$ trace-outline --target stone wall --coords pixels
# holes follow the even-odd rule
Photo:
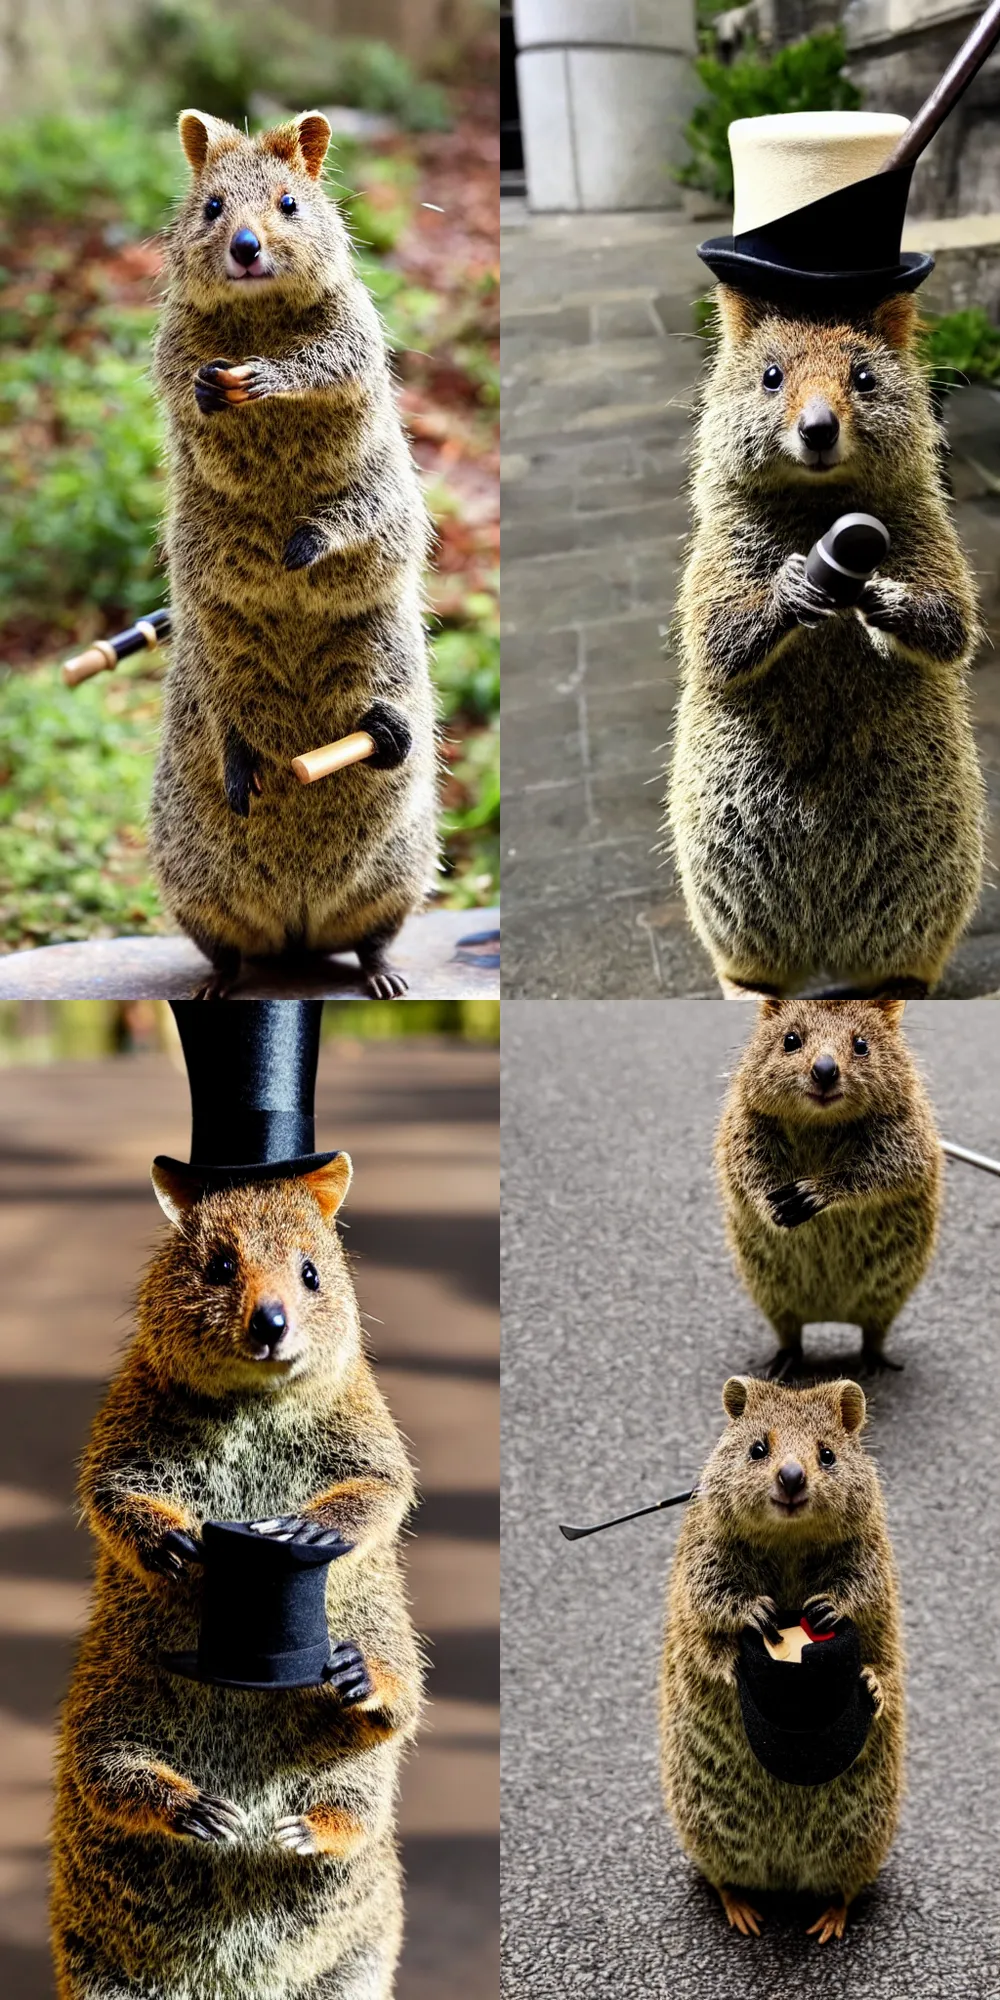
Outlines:
[[[850,74],[863,93],[867,109],[892,110],[911,118],[942,74],[983,8],[966,0],[852,0],[844,14]],[[986,64],[915,168],[909,215],[944,217],[982,215],[1000,212],[1000,58],[997,54]]]

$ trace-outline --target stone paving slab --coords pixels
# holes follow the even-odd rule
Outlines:
[[[211,971],[207,960],[188,938],[174,937],[122,938],[62,944],[0,956],[0,999],[97,998],[188,998]],[[408,919],[391,952],[392,961],[409,979],[409,999],[477,998],[494,999],[499,995],[498,945],[493,938],[499,923],[499,910],[433,911]],[[367,1000],[356,958],[351,954],[331,957],[298,969],[274,961],[254,960],[245,965],[232,998],[314,997]]]
[[[662,827],[663,781],[678,685],[669,634],[689,517],[684,490],[693,401],[704,348],[694,331],[692,302],[706,287],[694,246],[708,226],[667,214],[526,217],[520,208],[502,238],[503,870],[505,919],[504,992],[511,997],[717,996],[710,963],[690,930]],[[1000,653],[1000,394],[974,387],[948,399],[958,524],[985,599],[989,636],[973,679],[974,715],[989,791],[991,867],[980,908],[948,971],[941,997],[970,997],[1000,990]]]

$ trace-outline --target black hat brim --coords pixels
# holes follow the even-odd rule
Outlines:
[[[698,246],[698,255],[719,281],[752,298],[840,315],[848,307],[873,307],[889,296],[914,291],[932,273],[935,259],[927,253],[902,253],[896,265],[877,270],[813,271],[774,262],[738,249],[735,236],[708,239]]]
[[[206,1193],[225,1190],[243,1185],[251,1185],[307,1176],[332,1163],[339,1155],[338,1150],[325,1153],[318,1153],[285,1160],[255,1165],[207,1165],[176,1160],[166,1156],[156,1156],[154,1166],[199,1184]]]
[[[230,1678],[209,1673],[200,1669],[197,1652],[160,1655],[160,1663],[169,1672],[207,1685],[236,1690],[274,1692],[327,1686],[326,1678],[322,1673],[305,1678],[274,1681],[262,1681]]]
[[[810,1649],[809,1663],[795,1667],[771,1661],[759,1632],[751,1628],[741,1635],[737,1668],[739,1700],[746,1739],[758,1763],[779,1781],[803,1787],[828,1784],[848,1770],[863,1751],[874,1714],[875,1704],[868,1685],[861,1677],[860,1643],[856,1629],[846,1619],[821,1646]],[[818,1720],[825,1709],[830,1720]],[[795,1683],[784,1677],[795,1674]]]

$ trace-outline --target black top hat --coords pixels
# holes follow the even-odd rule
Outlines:
[[[326,1573],[330,1562],[345,1550],[343,1543],[324,1546],[302,1540],[279,1540],[236,1522],[207,1522],[201,1532],[205,1575],[200,1636],[196,1652],[162,1655],[162,1663],[170,1672],[219,1686],[259,1690],[316,1686],[327,1680],[333,1662],[325,1608]]]
[[[934,258],[924,253],[901,253],[901,238],[913,166],[909,164],[844,186],[779,218],[738,235],[708,239],[698,246],[698,255],[718,279],[739,292],[819,316],[868,309],[892,294],[913,291],[934,269]]]
[[[323,1003],[319,1001],[242,1001],[237,1007],[217,1008],[198,1002],[172,1002],[188,1072],[192,1109],[191,1159],[187,1164],[159,1155],[155,1165],[189,1175],[195,1169],[206,1190],[308,1174],[336,1159],[336,1152],[314,1153],[314,1097]]]
[[[772,1659],[759,1632],[751,1628],[741,1635],[736,1672],[744,1729],[755,1757],[773,1776],[787,1783],[812,1786],[827,1783],[847,1770],[863,1750],[876,1705],[861,1672],[860,1644],[856,1626],[844,1619],[831,1636],[804,1647],[800,1664]]]

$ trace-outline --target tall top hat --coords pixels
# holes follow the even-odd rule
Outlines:
[[[755,1757],[772,1775],[787,1783],[812,1786],[829,1782],[849,1768],[863,1750],[874,1712],[873,1696],[861,1675],[860,1641],[856,1626],[844,1619],[831,1634],[810,1635],[816,1642],[804,1644],[798,1661],[772,1657],[759,1631],[750,1628],[741,1635],[737,1665],[737,1680],[744,1730]]]
[[[200,1633],[196,1651],[162,1655],[162,1663],[170,1672],[214,1685],[251,1689],[293,1688],[319,1685],[329,1678],[333,1666],[325,1603],[326,1576],[330,1563],[346,1549],[332,1532],[323,1541],[285,1540],[262,1534],[250,1523],[206,1522],[201,1533],[205,1576]]]
[[[188,1072],[192,1109],[191,1158],[187,1164],[159,1155],[154,1165],[201,1181],[205,1191],[312,1173],[337,1157],[336,1152],[314,1152],[314,1097],[323,1003],[319,1001],[243,1001],[237,1006],[221,1008],[195,1001],[172,1003]]]
[[[705,240],[697,252],[718,279],[738,291],[799,311],[820,315],[869,308],[892,294],[914,290],[932,272],[934,260],[928,254],[901,253],[901,239],[913,163],[881,171],[908,123],[896,115],[838,111],[789,113],[735,121],[728,129],[735,184],[733,235]]]

